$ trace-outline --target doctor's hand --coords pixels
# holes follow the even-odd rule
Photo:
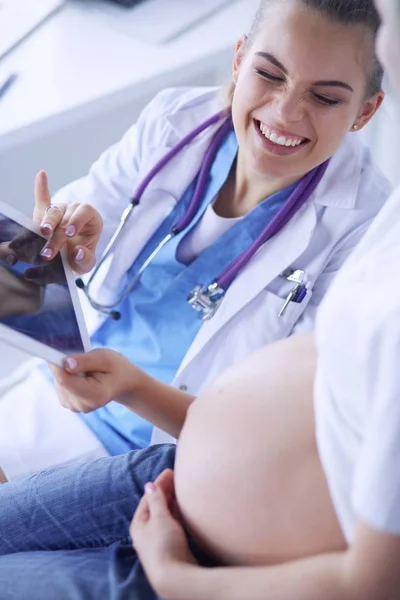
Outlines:
[[[55,379],[58,396],[61,404],[74,412],[87,413],[104,406],[113,400],[117,400],[124,404],[123,398],[140,390],[142,386],[146,384],[148,376],[122,355],[111,350],[97,349],[85,354],[71,356],[64,360],[64,368],[49,365]]]
[[[52,204],[48,184],[47,174],[41,170],[37,175],[35,181],[35,207],[33,217],[34,221],[40,225],[42,234],[49,238],[41,253],[41,257],[47,261],[55,257],[62,247],[66,246],[71,268],[79,274],[88,273],[95,265],[95,250],[103,228],[103,219],[96,209],[87,204],[71,203]]]
[[[131,525],[130,532],[134,547],[149,580],[156,593],[162,597],[178,599],[184,591],[180,587],[181,576],[186,570],[200,569],[189,548],[185,532],[182,526],[174,488],[174,473],[168,468],[160,474],[154,483],[147,483],[145,487],[145,493],[138,506]]]

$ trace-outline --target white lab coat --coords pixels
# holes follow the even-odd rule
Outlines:
[[[369,152],[361,143],[357,134],[349,133],[332,159],[324,178],[308,202],[281,232],[265,244],[231,285],[215,316],[203,324],[182,362],[173,384],[195,395],[211,380],[227,367],[260,347],[298,332],[312,330],[317,307],[337,272],[364,233],[390,193],[390,185],[372,163]],[[213,88],[171,89],[159,94],[144,110],[136,123],[117,144],[108,149],[92,167],[88,176],[65,187],[55,197],[55,201],[91,203],[102,213],[105,226],[99,249],[103,249],[118,224],[120,216],[138,184],[161,157],[186,134],[221,108],[221,92]],[[131,221],[130,229],[121,242],[107,269],[97,299],[107,302],[113,297],[125,274],[149,238],[180,198],[198,171],[211,138],[220,125],[208,129],[156,176],[147,189]],[[278,314],[292,286],[280,274],[288,267],[302,269],[307,273],[311,286],[309,295],[301,304],[291,303],[282,318]],[[90,309],[86,303],[85,314],[90,318]]]

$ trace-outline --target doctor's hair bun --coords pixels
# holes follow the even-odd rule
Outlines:
[[[381,22],[378,12],[375,6],[374,0],[296,0],[312,11],[320,14],[328,19],[347,26],[358,25],[364,26],[371,31],[374,43],[375,43]],[[367,98],[382,90],[382,83],[384,71],[377,57],[376,53],[373,54],[372,61],[366,94]],[[281,3],[283,0],[261,0],[260,6],[254,19],[248,38],[248,44],[252,44],[251,43],[258,31],[261,24],[264,20],[268,7],[277,2]]]

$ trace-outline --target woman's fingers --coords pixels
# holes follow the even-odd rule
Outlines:
[[[130,525],[130,535],[133,542],[136,537],[137,542],[137,535],[140,531],[142,526],[146,524],[149,520],[150,516],[148,500],[147,496],[143,495],[137,507]]]
[[[94,251],[102,230],[102,220],[99,214],[94,208],[89,205],[67,205],[59,207],[55,206],[53,211],[51,207],[47,212],[42,224],[42,232],[52,230],[51,237],[42,251],[42,257],[50,261],[68,241],[69,257],[72,268],[82,274],[91,270],[95,264],[95,258]],[[57,209],[65,210],[63,214],[56,215]],[[46,219],[50,212],[54,220]]]
[[[57,384],[59,399],[62,406],[76,412],[88,413],[105,404],[107,399],[104,395],[101,383],[95,378],[69,374],[63,369],[54,366],[50,366]]]
[[[35,181],[35,197],[34,220],[41,225],[40,226],[42,234],[50,237],[61,223],[66,212],[67,205],[56,205],[51,203],[51,197],[48,185],[48,180],[47,175],[44,171],[40,171],[36,176]]]
[[[47,208],[51,203],[51,198],[48,185],[48,180],[47,175],[43,170],[37,173],[35,180],[34,192],[35,198],[34,219],[37,224],[41,223],[44,216]]]
[[[68,240],[67,232],[70,215],[73,210],[73,208],[67,205],[54,205],[50,204],[45,212],[40,225],[42,234],[48,236],[49,240],[42,249],[41,256],[48,261],[55,257]]]
[[[96,349],[87,353],[71,356],[65,359],[64,364],[64,368],[67,372],[72,374],[93,373],[109,372],[112,367],[112,361],[109,357],[110,351],[103,349]]]
[[[170,518],[171,514],[168,505],[167,499],[163,490],[152,482],[147,482],[144,487],[145,494],[143,495],[134,515],[131,525],[130,531],[133,538],[141,524],[145,524],[150,519],[161,519]]]
[[[91,247],[94,248],[101,234],[103,226],[103,219],[95,208],[88,204],[81,204],[79,205],[75,205],[73,212],[69,217],[67,229],[67,236],[71,238],[83,234],[90,238]]]
[[[172,504],[175,497],[174,480],[174,472],[170,469],[166,469],[158,476],[154,482],[155,485],[163,491],[166,497],[169,507],[172,508]]]
[[[35,181],[35,199],[34,220],[40,224],[42,234],[49,238],[41,252],[41,257],[45,260],[51,260],[57,255],[62,247],[68,243],[69,257],[72,268],[80,274],[88,273],[95,266],[95,250],[104,225],[101,216],[92,206],[85,204],[52,204],[48,184],[47,174],[41,170],[37,175]]]
[[[48,237],[53,235],[56,230],[62,223],[70,205],[64,204],[59,205],[51,203],[51,197],[48,185],[48,180],[47,175],[44,171],[40,171],[36,176],[35,181],[35,197],[34,220],[41,225],[40,226],[42,234]],[[42,255],[46,258],[51,258],[49,251],[47,254]]]
[[[67,205],[63,205],[49,204],[46,209],[41,221],[40,226],[42,234],[46,236],[53,236],[56,231],[58,231],[59,227],[62,226],[66,213]]]
[[[70,264],[74,271],[80,274],[84,274],[87,273],[93,269],[96,263],[96,258],[94,253],[86,247],[80,245],[78,246],[73,246],[70,250],[69,254],[69,258]]]

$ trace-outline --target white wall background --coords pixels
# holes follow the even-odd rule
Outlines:
[[[400,185],[400,164],[399,160],[400,154],[400,100],[397,100],[387,81],[385,87],[387,91],[385,100],[377,115],[373,119],[370,123],[360,134],[365,142],[369,147],[376,161],[382,170],[394,185]]]
[[[170,74],[167,79],[161,78],[146,87],[146,91],[139,97],[131,97],[127,94],[124,103],[94,116],[75,123],[67,129],[58,129],[35,139],[30,143],[17,145],[0,154],[0,176],[2,191],[2,199],[27,214],[32,214],[33,198],[33,185],[35,174],[42,168],[49,174],[51,188],[53,192],[76,178],[86,174],[90,166],[103,150],[118,140],[135,121],[140,111],[160,89],[169,86],[202,85],[212,85],[229,80],[231,53],[227,53],[226,56],[221,56],[218,64],[206,65],[193,76],[189,70],[186,76]],[[57,152],[53,151],[56,145]]]

